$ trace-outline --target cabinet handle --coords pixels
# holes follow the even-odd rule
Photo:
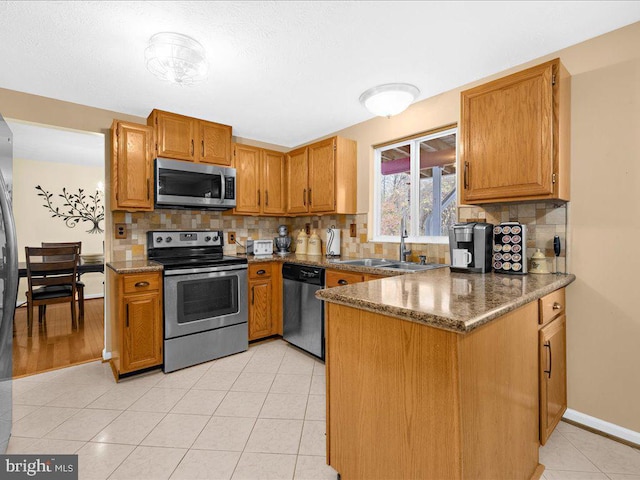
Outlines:
[[[265,206],[268,206],[269,204],[268,198],[269,200],[268,194],[268,190],[265,190]]]
[[[303,191],[303,205],[306,206],[306,199],[307,191],[305,188]]]
[[[194,141],[192,138],[191,143],[191,156],[195,155],[194,154]]]
[[[135,287],[148,287],[150,285],[148,281],[143,281],[135,283]]]
[[[254,305],[255,293],[255,286],[252,286],[251,292],[252,290],[252,295],[251,304]]]
[[[344,279],[339,279],[337,283],[340,285],[348,285],[348,281]]]
[[[560,310],[562,309],[562,305],[560,303],[556,302],[555,301],[552,307],[553,310]]]
[[[146,184],[147,182],[147,200],[151,199],[150,198],[150,180],[148,177]]]
[[[257,193],[257,203],[259,207],[261,202],[260,194],[260,190],[258,190]]]
[[[204,157],[205,155],[204,140],[202,140],[201,143],[201,157]]]
[[[128,329],[129,325],[129,306],[127,303],[126,308],[126,326]]]
[[[464,181],[464,188],[467,189],[469,188],[469,173],[470,167],[469,162],[464,161],[464,171],[463,175]]]
[[[550,341],[547,341],[544,345],[544,347],[548,348],[548,356],[549,362],[548,360],[549,369],[544,371],[544,373],[547,373],[549,379],[551,378],[552,366],[552,351]]]
[[[312,204],[312,197],[311,192],[312,192],[311,188],[309,188],[308,193],[308,202],[311,207]]]
[[[258,276],[259,275],[263,275],[267,272],[266,271],[262,269],[260,270],[259,270],[256,272]]]

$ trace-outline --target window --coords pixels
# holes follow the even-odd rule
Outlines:
[[[400,221],[405,215],[409,242],[448,243],[448,228],[456,222],[456,141],[457,127],[383,146],[375,149],[374,212],[374,241],[398,242],[400,234]]]

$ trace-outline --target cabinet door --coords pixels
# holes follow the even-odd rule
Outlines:
[[[199,121],[199,162],[229,166],[231,165],[231,149],[232,127],[211,122]]]
[[[306,147],[287,153],[287,213],[306,213],[309,211],[308,206],[308,150]]]
[[[309,192],[308,194],[309,212],[330,212],[335,210],[335,139],[331,138],[309,146]]]
[[[566,317],[563,315],[539,330],[539,340],[540,410],[540,443],[544,445],[560,420],[567,407],[566,384]]]
[[[461,134],[462,203],[505,200],[527,197],[547,197],[554,194],[552,176],[554,172],[552,64],[547,63],[475,88],[462,93]]]
[[[152,150],[153,129],[148,126],[123,122],[115,122],[112,128],[112,193],[112,210],[153,210],[153,195],[151,182],[153,177],[151,164]]]
[[[249,282],[249,340],[253,340],[269,336],[273,334],[273,327],[272,306],[271,302],[272,294],[272,290],[271,279],[267,279],[253,280]]]
[[[195,141],[197,120],[192,118],[172,113],[157,111],[155,114],[155,121],[157,136],[157,156],[175,159],[194,161],[196,157],[195,148]]]
[[[279,152],[263,150],[263,168],[262,187],[264,194],[263,213],[272,215],[277,214],[281,215],[286,213],[285,198],[285,169],[284,154]]]
[[[261,203],[262,201],[260,189],[261,179],[261,152],[259,148],[236,144],[234,146],[234,159],[236,171],[236,205],[235,212],[240,213],[259,214],[261,211]]]
[[[124,302],[123,349],[121,353],[122,365],[120,373],[125,373],[161,364],[162,360],[162,348],[163,338],[161,316],[160,297],[157,291],[153,293],[124,296]]]

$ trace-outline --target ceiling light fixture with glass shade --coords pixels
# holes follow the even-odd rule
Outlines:
[[[154,35],[150,38],[145,53],[146,66],[148,70],[160,79],[180,85],[193,85],[199,83],[207,76],[207,65],[205,51],[201,44],[189,36],[173,32],[162,32]]]
[[[373,87],[364,92],[360,97],[360,103],[372,113],[378,116],[389,117],[400,113],[410,106],[420,92],[418,88],[413,85],[404,83],[391,83]]]

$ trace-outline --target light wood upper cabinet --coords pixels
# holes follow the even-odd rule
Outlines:
[[[237,192],[235,214],[260,215],[282,215],[286,214],[285,203],[285,186],[284,153],[277,152],[240,144],[234,144],[234,165],[236,169],[236,175]]]
[[[231,165],[231,144],[232,130],[230,126],[202,120],[177,114],[153,109],[147,120],[147,124],[155,129],[156,137],[156,156],[181,160],[224,165]]]
[[[287,213],[292,214],[308,212],[307,200],[308,196],[308,148],[304,147],[290,152],[286,156],[287,186]]]
[[[238,144],[234,144],[234,162],[236,170],[236,204],[235,213],[248,214],[259,214],[261,211],[260,205],[261,173],[261,151],[259,148]]]
[[[308,158],[309,166],[309,212],[313,213],[320,212],[327,212],[335,209],[335,161],[336,139],[332,138],[309,146]]]
[[[287,156],[288,205],[287,210],[288,214],[305,213],[325,214],[329,213],[348,214],[356,213],[357,153],[357,142],[339,137],[333,137],[290,152]]]
[[[475,204],[509,201],[554,199],[569,200],[569,139],[570,75],[557,59],[462,92],[461,97],[460,174],[459,178],[462,203]]]
[[[199,161],[203,163],[207,163],[230,166],[232,161],[231,154],[231,149],[232,127],[211,122],[199,121],[199,142],[200,154]]]
[[[153,211],[152,163],[154,130],[149,126],[114,120],[111,130],[111,210],[144,211]]]
[[[263,213],[271,215],[284,215],[286,212],[286,189],[285,158],[284,153],[267,150],[263,150],[262,155],[262,171],[263,175],[262,182],[264,193]]]

